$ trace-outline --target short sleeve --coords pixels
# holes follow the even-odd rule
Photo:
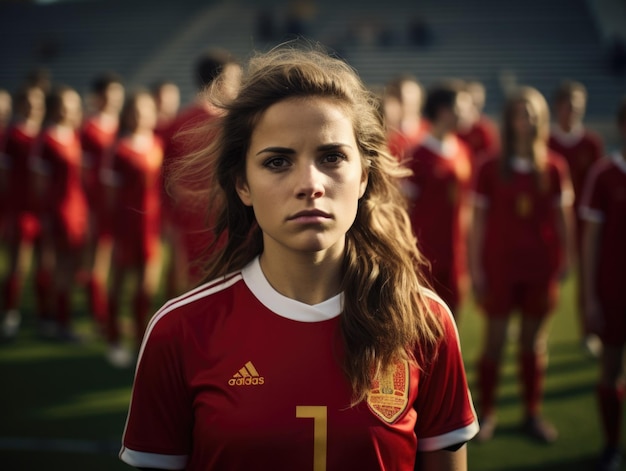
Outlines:
[[[592,222],[601,223],[604,219],[605,204],[604,187],[601,183],[603,170],[606,168],[607,164],[606,160],[600,160],[592,167],[586,180],[583,192],[581,204],[579,210],[579,216],[583,219]]]
[[[479,164],[475,175],[471,185],[471,200],[474,206],[485,208],[489,206],[489,202],[492,196],[493,190],[493,177],[494,159],[483,159]]]
[[[156,313],[147,330],[139,357],[134,381],[129,411],[123,438],[123,446],[119,457],[130,466],[163,469],[184,469],[191,448],[193,422],[190,395],[184,375],[182,348],[178,339],[182,338],[176,316],[176,312],[161,312]]]
[[[478,423],[467,382],[456,325],[449,310],[434,293],[427,292],[433,311],[441,318],[445,333],[438,349],[436,357],[431,364],[425,365],[420,381],[418,395],[414,407],[418,414],[415,430],[418,441],[418,451],[431,451],[443,449],[452,445],[466,442],[475,436],[479,429]]]

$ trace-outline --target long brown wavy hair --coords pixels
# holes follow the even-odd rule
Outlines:
[[[391,370],[397,360],[403,359],[423,365],[434,351],[433,347],[443,334],[440,320],[430,312],[422,288],[427,285],[422,275],[423,259],[417,249],[398,182],[407,172],[387,150],[385,134],[376,97],[365,86],[351,67],[330,55],[317,46],[286,44],[250,59],[237,99],[221,105],[225,113],[208,129],[195,130],[200,139],[212,136],[201,150],[184,158],[172,174],[174,178],[203,184],[205,191],[195,192],[194,199],[207,208],[206,213],[214,223],[215,242],[214,251],[205,268],[205,280],[211,280],[242,268],[263,251],[262,235],[251,208],[244,205],[236,192],[236,180],[245,176],[245,162],[251,135],[263,112],[277,102],[293,97],[327,97],[345,108],[350,114],[364,169],[368,174],[368,186],[360,202],[355,222],[347,233],[342,278],[344,309],[341,318],[341,331],[345,349],[344,371],[353,388],[355,403],[363,399],[370,390],[373,375]],[[207,91],[214,103],[217,98]]]

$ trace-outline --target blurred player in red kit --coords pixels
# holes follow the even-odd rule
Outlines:
[[[157,106],[157,124],[154,131],[160,136],[164,135],[178,114],[181,105],[180,88],[176,83],[170,80],[161,80],[152,85],[151,90]]]
[[[123,103],[125,90],[120,76],[114,73],[108,72],[96,76],[91,85],[91,97],[95,112],[86,118],[81,128],[81,138],[84,160],[84,185],[89,207],[89,238],[86,249],[86,261],[89,272],[87,283],[90,310],[98,329],[102,330],[106,323],[106,287],[109,274],[112,242],[111,237],[111,215],[107,214],[101,177],[104,159],[116,139],[119,126],[119,114]]]
[[[596,392],[605,447],[597,469],[601,471],[612,471],[621,469],[621,457],[620,444],[625,390],[624,381],[624,350],[626,343],[626,142],[626,97],[623,97],[617,112],[617,123],[621,140],[621,148],[608,157],[594,163],[588,175],[580,205],[581,217],[584,223],[582,244],[583,268],[583,285],[585,292],[587,324],[591,332],[598,333],[602,341],[600,376]]]
[[[406,154],[405,164],[414,174],[403,182],[403,187],[409,202],[410,219],[421,251],[430,263],[433,287],[456,315],[466,290],[466,245],[468,214],[467,196],[470,184],[471,166],[469,149],[455,134],[461,109],[470,106],[470,98],[460,82],[452,81],[430,87],[425,101],[424,116],[430,122],[430,129],[419,145]]]
[[[419,144],[429,128],[428,122],[422,118],[422,109],[424,98],[424,90],[415,77],[403,74],[396,77],[387,83],[383,92],[383,112],[385,116],[388,136],[388,145],[392,154],[402,161],[407,157],[406,152]]]
[[[6,236],[9,255],[9,270],[3,288],[3,333],[7,338],[17,335],[21,318],[19,308],[21,292],[31,264],[34,251],[37,263],[37,273],[35,277],[35,285],[39,322],[46,315],[50,315],[50,306],[45,303],[49,296],[51,277],[43,264],[39,222],[34,194],[31,164],[33,151],[40,132],[45,113],[45,93],[40,87],[24,85],[17,91],[15,98],[15,118],[7,131],[4,139],[0,144],[2,163],[0,167],[0,192],[5,207],[3,216],[6,220],[7,230]]]
[[[161,268],[161,212],[163,145],[161,140],[153,133],[157,118],[156,105],[153,97],[147,89],[130,94],[122,110],[120,136],[114,147],[112,157],[104,173],[104,179],[108,183],[111,212],[114,216],[112,226],[114,242],[112,277],[109,295],[109,310],[107,336],[109,347],[107,354],[109,361],[116,366],[128,366],[132,357],[125,347],[121,335],[119,315],[120,304],[128,273],[136,276],[132,307],[135,332],[135,348],[139,348],[158,285]]]
[[[553,107],[554,123],[552,127],[549,143],[549,147],[564,157],[568,164],[575,196],[576,245],[578,257],[578,262],[575,267],[577,280],[577,302],[583,347],[593,356],[599,356],[600,342],[596,335],[588,331],[583,315],[585,303],[581,277],[582,269],[582,261],[580,257],[580,244],[582,236],[582,222],[578,211],[584,183],[592,165],[604,155],[603,143],[599,135],[585,127],[583,123],[587,101],[587,92],[585,86],[579,82],[568,80],[561,83],[556,90],[553,97]]]
[[[478,167],[473,196],[474,208],[469,241],[469,264],[475,297],[485,312],[486,326],[478,368],[479,412],[481,419],[481,430],[477,438],[482,441],[490,439],[496,426],[495,398],[508,325],[512,313],[518,310],[521,316],[518,363],[525,416],[521,431],[540,442],[550,443],[557,439],[557,430],[540,415],[546,365],[549,316],[556,304],[560,279],[567,273],[573,250],[572,191],[566,163],[563,158],[548,149],[549,109],[543,96],[533,87],[521,87],[507,98],[503,116],[502,155],[488,160]]]
[[[170,166],[184,154],[191,151],[186,141],[185,132],[194,127],[212,120],[221,112],[205,100],[202,94],[204,90],[216,87],[221,89],[225,100],[232,99],[236,94],[239,86],[241,67],[229,52],[218,49],[211,49],[197,59],[194,71],[199,93],[194,103],[183,109],[179,115],[162,135],[165,142],[164,176],[168,194],[165,199],[164,210],[165,239],[170,248],[171,258],[167,271],[167,290],[169,295],[178,294],[196,284],[200,279],[200,268],[203,259],[208,255],[205,253],[213,237],[207,229],[207,216],[197,201],[180,199],[180,193],[174,185],[168,185],[168,175]],[[193,184],[190,182],[176,182],[183,186]]]
[[[71,296],[75,283],[77,272],[80,267],[88,230],[88,207],[82,181],[82,151],[79,133],[82,117],[82,101],[78,92],[69,86],[59,85],[54,87],[47,99],[46,109],[47,113],[46,127],[43,131],[35,159],[37,193],[40,199],[42,227],[44,243],[49,244],[54,248],[54,263],[53,278],[56,318],[55,333],[59,340],[74,342],[81,340],[73,330],[71,323]]]
[[[481,82],[475,81],[466,82],[465,87],[471,98],[471,106],[465,108],[460,120],[457,130],[457,136],[464,141],[469,148],[471,152],[473,167],[474,169],[480,161],[487,157],[494,157],[499,151],[499,131],[496,123],[483,113],[486,99],[486,91],[484,86]]]

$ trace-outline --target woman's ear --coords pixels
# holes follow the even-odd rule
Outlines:
[[[241,177],[237,177],[235,188],[238,195],[244,205],[248,206],[252,206],[252,199],[249,187],[246,181]]]

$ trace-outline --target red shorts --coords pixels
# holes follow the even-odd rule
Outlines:
[[[492,283],[487,286],[487,292],[483,301],[482,306],[489,317],[507,317],[513,311],[517,309],[521,310],[522,315],[535,318],[541,318],[547,316],[555,307],[558,299],[559,289],[558,282],[555,281],[547,283],[530,283],[524,282],[508,283],[504,280],[500,280]]]
[[[600,337],[603,342],[608,345],[621,346],[626,343],[626,302],[613,302],[601,301],[601,306],[604,319],[604,330]]]

